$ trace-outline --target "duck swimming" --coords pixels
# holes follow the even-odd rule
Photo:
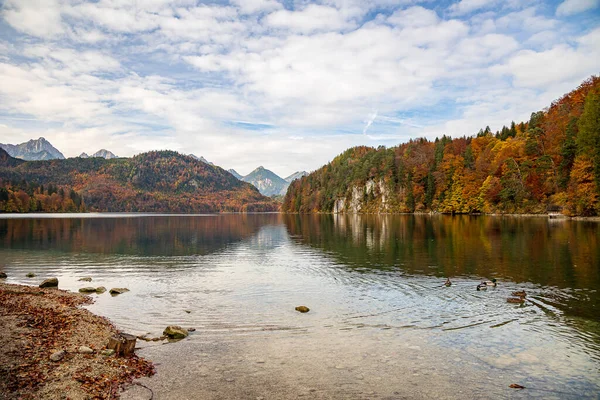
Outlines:
[[[490,279],[492,280],[485,281],[481,283],[487,285],[485,286],[489,286],[496,287],[497,285],[497,280],[494,278]]]
[[[497,286],[496,280],[497,279],[493,278],[492,279],[488,281],[484,281],[477,285],[477,291],[486,290],[488,286],[495,287]]]
[[[523,297],[508,297],[507,300],[508,303],[522,304],[525,302],[525,298]]]
[[[446,287],[450,287],[452,284],[452,283],[448,277],[446,281],[444,284]]]

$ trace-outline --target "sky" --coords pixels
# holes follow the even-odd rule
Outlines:
[[[120,156],[131,156],[145,151],[167,149],[201,156],[222,167],[246,174],[261,164],[284,177],[298,170],[314,171],[348,148],[359,145],[392,146],[420,137],[473,135],[488,124],[494,131],[513,121],[528,120],[531,113],[542,109],[592,75],[600,74],[600,0],[460,0],[456,1],[392,0],[246,0],[214,1],[180,0],[0,0],[0,142],[15,144],[43,136],[68,157],[105,148]]]

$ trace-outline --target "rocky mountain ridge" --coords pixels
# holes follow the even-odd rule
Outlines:
[[[17,145],[0,143],[0,148],[4,149],[11,157],[17,158],[30,161],[57,159],[65,159],[64,155],[44,138],[42,137],[36,139],[32,139],[26,142]]]

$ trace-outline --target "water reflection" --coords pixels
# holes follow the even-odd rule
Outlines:
[[[45,217],[0,219],[0,245],[6,249],[48,250],[78,253],[123,254],[143,256],[174,256],[210,254],[231,244],[248,238],[256,234],[261,226],[279,223],[281,217],[277,214],[244,214],[236,215],[230,214],[197,216],[147,215],[134,214],[127,217],[98,217],[78,216],[50,218]]]
[[[376,273],[396,270],[407,274],[460,278],[471,277],[475,283],[478,278],[494,277],[515,283],[549,288],[546,301],[570,315],[600,320],[600,295],[596,289],[600,286],[600,225],[596,222],[564,221],[559,224],[544,218],[492,217],[474,216],[378,215],[285,215],[284,220],[289,233],[300,243],[324,250],[345,265],[358,271]]]
[[[600,232],[598,223],[570,222],[553,223],[541,218],[510,218],[423,216],[266,215],[167,216],[39,218],[0,219],[0,258],[10,282],[33,284],[48,276],[58,276],[61,288],[73,290],[89,285],[76,279],[91,275],[95,286],[131,288],[122,296],[96,295],[92,310],[113,320],[121,329],[138,334],[160,335],[166,325],[195,326],[197,334],[178,345],[189,358],[187,366],[177,366],[177,371],[188,370],[201,363],[195,350],[210,341],[233,350],[215,356],[214,368],[221,368],[222,357],[253,359],[267,355],[287,362],[288,368],[278,365],[274,372],[332,383],[335,394],[339,387],[336,376],[350,365],[377,389],[382,373],[396,387],[399,366],[387,362],[391,353],[394,360],[409,359],[403,373],[414,367],[440,377],[440,368],[453,371],[456,358],[464,360],[447,386],[459,390],[455,383],[462,376],[465,384],[484,386],[475,376],[505,376],[490,398],[507,397],[506,388],[521,377],[527,377],[526,386],[550,389],[571,398],[592,397],[600,388],[600,341],[599,286]],[[521,306],[506,303],[506,297],[516,289],[528,290],[528,302]],[[485,292],[476,292],[475,286],[483,277],[497,277],[502,284]],[[155,355],[172,361],[172,347],[157,346]],[[304,303],[312,312],[299,315],[293,307]],[[455,283],[449,288],[441,286],[448,275]],[[315,376],[315,365],[328,367]],[[28,272],[37,273],[37,278],[26,278]]]

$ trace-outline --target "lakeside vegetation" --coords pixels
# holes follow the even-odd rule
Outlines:
[[[476,137],[451,138],[445,135],[432,141],[422,137],[391,148],[361,146],[349,149],[318,170],[291,184],[282,206],[283,211],[305,213],[347,211],[366,213],[393,212],[490,213],[544,213],[550,211],[562,211],[565,215],[591,216],[600,215],[600,77],[592,76],[571,92],[553,102],[548,109],[532,113],[530,120],[518,123],[512,122],[495,133],[488,127],[480,130]]]
[[[180,212],[184,213],[207,212],[236,212],[277,211],[278,205],[258,192],[252,185],[240,181],[223,169],[172,151],[153,151],[132,157],[107,160],[102,158],[72,158],[64,160],[32,161],[27,162],[10,157],[5,151],[0,149],[0,212],[81,212],[85,211],[124,212]]]

